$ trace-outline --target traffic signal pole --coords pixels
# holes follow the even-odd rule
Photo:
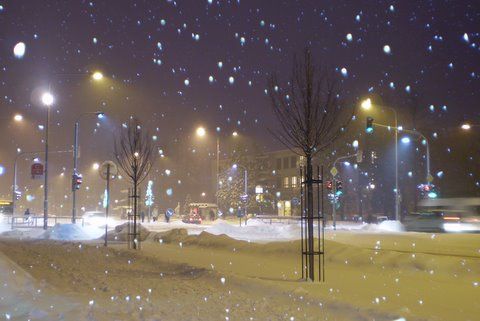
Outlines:
[[[73,159],[74,157],[73,175],[75,176],[77,175],[78,157],[78,138],[79,122],[77,121],[75,122],[74,131],[74,152]],[[75,224],[76,222],[76,189],[72,184],[72,223]]]
[[[336,230],[336,214],[337,194],[336,196],[337,188],[337,183],[335,177],[337,175],[332,175],[332,190],[333,194],[332,211],[332,219],[333,229]],[[357,158],[357,163],[360,163],[362,160],[363,154],[362,150],[358,150],[356,154],[343,156],[338,158],[334,161],[333,165],[334,169],[336,167],[336,163],[341,160],[353,158]]]

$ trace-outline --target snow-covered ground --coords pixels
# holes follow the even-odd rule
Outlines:
[[[115,242],[107,248],[103,247],[103,227],[62,224],[49,229],[27,228],[12,231],[8,225],[0,224],[0,271],[3,285],[0,289],[0,319],[17,320],[385,320],[475,320],[480,313],[480,254],[480,234],[437,234],[404,232],[399,222],[387,221],[377,225],[338,222],[336,232],[329,227],[326,232],[326,282],[313,284],[299,281],[301,273],[299,249],[300,228],[298,223],[286,224],[249,220],[247,225],[238,226],[238,221],[219,221],[203,225],[186,224],[179,221],[146,223],[144,233],[151,234],[142,244],[140,251],[128,250],[125,243]]]

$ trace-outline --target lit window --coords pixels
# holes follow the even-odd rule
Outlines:
[[[283,188],[289,188],[289,177],[284,177],[283,180]]]
[[[291,186],[292,188],[296,188],[297,186],[297,177],[295,176],[293,177],[291,177]]]

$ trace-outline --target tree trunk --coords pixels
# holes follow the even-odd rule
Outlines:
[[[138,241],[136,238],[137,238],[137,210],[138,212],[137,205],[137,200],[138,196],[137,194],[138,190],[138,186],[137,182],[134,182],[134,196],[133,194],[134,200],[134,204],[133,212],[134,216],[133,223],[133,236],[134,236],[132,245],[133,249],[137,249],[137,245]]]
[[[313,224],[314,220],[314,213],[313,190],[313,183],[312,181],[313,177],[312,156],[307,154],[307,169],[306,173],[307,185],[307,227],[308,249],[308,278],[312,281],[314,281],[314,228]]]

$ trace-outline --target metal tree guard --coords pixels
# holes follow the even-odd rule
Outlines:
[[[325,281],[325,261],[324,256],[325,252],[324,243],[325,243],[324,234],[325,221],[323,201],[324,197],[323,182],[323,168],[316,167],[316,176],[312,167],[311,170],[312,177],[308,177],[307,172],[307,167],[303,166],[300,170],[301,184],[301,248],[302,258],[301,263],[302,275],[302,279],[314,281]],[[315,222],[317,226],[316,232],[314,228]],[[318,270],[315,267],[317,264]]]
[[[139,218],[138,217],[138,206],[139,202],[138,201],[140,193],[141,195],[140,189],[137,189],[137,195],[135,195],[134,188],[128,188],[128,206],[130,210],[128,213],[128,249],[140,249],[141,240],[140,239],[140,229],[138,225]],[[134,210],[137,206],[137,211]]]

